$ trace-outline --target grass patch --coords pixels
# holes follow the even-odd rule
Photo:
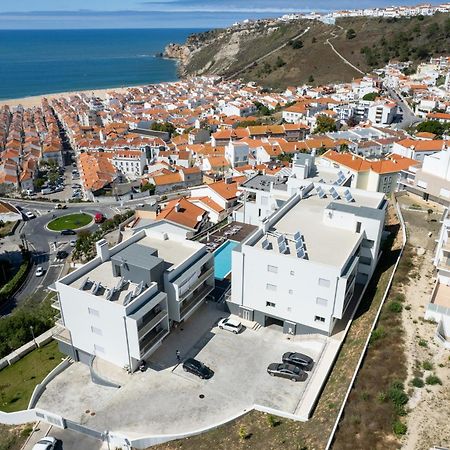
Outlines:
[[[49,222],[47,226],[50,230],[55,231],[60,231],[68,229],[74,230],[85,226],[92,222],[93,218],[91,215],[83,213],[78,213],[76,214],[71,214],[59,217]]]
[[[42,381],[48,373],[60,363],[62,355],[58,350],[57,341],[52,341],[44,346],[31,352],[12,365],[5,368],[0,371],[0,411],[9,412],[23,410],[27,408],[32,393],[36,385]]]
[[[3,238],[9,235],[12,231],[17,222],[4,222],[0,221],[0,238]]]
[[[425,380],[426,384],[431,385],[438,385],[436,384],[442,385],[442,381],[441,380],[438,376],[434,375],[429,375]]]
[[[424,382],[421,378],[417,377],[414,377],[411,383],[413,387],[420,388],[424,387]]]
[[[422,364],[422,368],[425,370],[429,371],[433,370],[433,364],[429,361],[424,361]]]
[[[0,450],[21,450],[22,447],[29,434],[29,430],[33,428],[29,425],[13,426],[9,426],[0,424]]]

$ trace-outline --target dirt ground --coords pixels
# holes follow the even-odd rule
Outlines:
[[[402,318],[405,334],[405,352],[407,356],[408,374],[407,386],[410,399],[408,406],[410,411],[407,419],[408,431],[402,443],[402,450],[421,450],[436,446],[450,446],[450,440],[450,373],[449,352],[435,342],[436,324],[424,320],[424,314],[435,284],[435,269],[432,263],[443,210],[441,206],[429,202],[425,202],[416,196],[409,195],[399,198],[407,228],[409,243],[413,246],[414,256],[414,269],[409,283],[405,284],[404,293],[406,298]],[[431,374],[438,376],[442,381],[442,386],[438,384],[433,386],[427,384],[420,388],[413,387],[411,383],[414,376],[424,380]],[[423,366],[424,361],[433,364],[425,370]]]

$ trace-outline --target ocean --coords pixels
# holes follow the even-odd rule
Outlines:
[[[177,80],[176,61],[155,57],[155,54],[163,51],[166,44],[170,42],[183,43],[188,35],[202,30],[191,29],[112,29],[90,30],[17,30],[10,31],[0,30],[0,99],[11,99],[44,94],[82,90],[130,86]]]

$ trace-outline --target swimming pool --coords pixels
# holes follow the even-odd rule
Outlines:
[[[231,253],[233,249],[240,243],[230,240],[226,242],[214,252],[214,256],[215,268],[214,270],[215,278],[219,280],[223,280],[231,271]]]

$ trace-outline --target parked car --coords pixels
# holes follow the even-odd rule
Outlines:
[[[56,257],[58,259],[63,259],[67,257],[68,256],[68,252],[63,250],[61,250],[57,252]]]
[[[95,223],[97,223],[98,224],[103,222],[105,217],[104,216],[102,213],[96,213],[94,217]]]
[[[76,240],[71,240],[70,242],[70,246],[73,247],[77,246],[76,245]]]
[[[28,196],[33,196],[34,194],[34,190],[28,189],[27,189],[23,191],[24,194]]]
[[[65,204],[57,204],[55,208],[56,209],[67,209],[67,205]]]
[[[304,354],[296,352],[285,352],[282,357],[282,362],[289,364],[297,365],[304,370],[310,371],[312,369],[314,362],[312,358]]]
[[[81,189],[82,186],[80,184],[74,183],[73,185],[72,183],[72,188],[77,188]]]
[[[30,211],[26,211],[28,212],[25,212],[25,215],[27,219],[32,219],[36,217],[34,213]]]
[[[70,229],[66,229],[61,231],[61,235],[76,235],[76,232],[75,231]]]
[[[44,271],[43,267],[39,266],[40,267],[37,267],[35,274],[36,277],[40,277],[44,275]]]
[[[203,379],[210,379],[213,375],[213,371],[209,368],[199,361],[192,358],[188,358],[183,364],[183,371],[191,373]]]
[[[48,187],[46,188],[41,189],[41,194],[45,195],[53,193],[54,190],[52,188]]]
[[[290,364],[280,363],[273,363],[268,366],[267,371],[271,376],[274,376],[289,379],[294,382],[301,381],[306,381],[308,374],[298,366]]]
[[[218,323],[218,327],[225,330],[230,331],[236,334],[237,334],[241,331],[242,327],[242,325],[240,321],[228,318],[223,318],[225,319],[221,319]]]
[[[41,439],[33,446],[32,450],[54,450],[56,446],[57,442],[57,439],[53,437],[49,436],[48,436]]]

